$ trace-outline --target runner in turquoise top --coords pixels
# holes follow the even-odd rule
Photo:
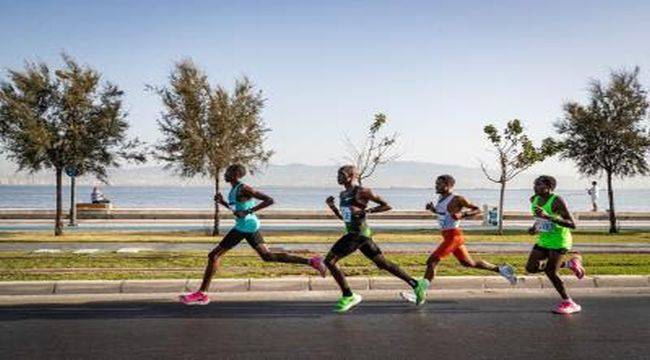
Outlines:
[[[241,178],[246,175],[246,169],[242,165],[236,164],[228,167],[223,177],[232,187],[228,197],[228,202],[225,202],[221,194],[217,193],[214,198],[216,203],[232,211],[235,218],[235,225],[214,249],[210,252],[202,283],[199,290],[193,293],[180,296],[181,302],[188,305],[204,305],[210,302],[207,293],[212,278],[217,269],[221,257],[240,242],[245,239],[264,261],[271,262],[291,263],[308,265],[319,271],[320,275],[325,277],[327,270],[320,257],[305,258],[284,253],[272,252],[267,248],[259,231],[260,221],[255,212],[272,205],[274,201],[271,197],[241,182]],[[256,200],[262,201],[256,204]]]
[[[253,209],[255,205],[255,201],[253,198],[243,201],[238,200],[239,192],[244,184],[240,182],[233,187],[231,189],[228,196],[228,207],[235,212],[241,212],[246,215],[242,217],[236,217],[235,222],[235,229],[245,233],[254,233],[258,231],[260,227],[260,222],[258,216],[250,209]]]
[[[585,274],[580,255],[576,255],[567,261],[563,261],[564,256],[572,247],[572,238],[570,230],[576,228],[575,222],[564,200],[553,192],[556,187],[556,180],[550,176],[539,176],[534,183],[535,194],[531,199],[531,208],[535,221],[534,225],[529,229],[529,233],[538,235],[538,239],[529,256],[526,267],[527,272],[532,273],[544,272],[563,299],[552,311],[556,313],[567,314],[581,311],[581,307],[568,296],[562,280],[557,272],[562,268],[569,268],[580,280]]]

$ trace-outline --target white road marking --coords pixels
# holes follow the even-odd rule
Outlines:
[[[143,251],[152,251],[154,250],[150,248],[138,247],[128,247],[124,248],[121,248],[116,251],[118,253],[137,253]]]
[[[38,249],[33,252],[37,253],[59,253],[62,251],[59,249]]]
[[[91,254],[96,253],[100,251],[100,249],[94,249],[90,248],[92,249],[79,249],[74,251],[73,253],[78,254]]]

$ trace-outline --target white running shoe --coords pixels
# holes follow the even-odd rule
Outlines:
[[[400,292],[400,296],[405,300],[411,303],[415,304],[417,300],[416,297],[416,295],[411,291],[402,291],[404,292]]]
[[[510,265],[508,264],[505,264],[498,266],[499,274],[505,278],[509,281],[511,285],[515,285],[517,283],[517,279],[514,268]]]

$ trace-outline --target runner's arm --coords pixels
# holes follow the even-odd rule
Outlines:
[[[470,202],[465,198],[459,195],[457,198],[459,210],[455,215],[456,219],[461,219],[475,216],[481,214],[482,212],[480,208],[474,204]],[[462,209],[469,209],[466,211],[462,211]]]
[[[326,199],[326,203],[330,209],[338,219],[343,220],[342,214],[341,214],[339,210],[336,206],[334,202],[335,200],[333,196],[330,196]]]
[[[560,197],[558,196],[553,204],[553,210],[560,215],[560,218],[551,217],[549,220],[554,223],[558,225],[572,229],[576,229],[575,221],[572,215],[569,211],[565,201]]]
[[[255,206],[247,211],[243,211],[242,213],[253,213],[270,206],[274,204],[274,199],[271,197],[247,185],[243,185],[240,193],[246,197],[250,197],[262,201]]]
[[[229,204],[224,200],[222,195],[220,194],[222,193],[217,193],[214,198],[217,203],[230,210],[231,209]]]
[[[378,204],[376,207],[370,208],[365,211],[367,213],[372,213],[385,212],[391,210],[392,208],[384,199],[377,195],[370,189],[363,189],[363,192],[360,194],[368,200]]]

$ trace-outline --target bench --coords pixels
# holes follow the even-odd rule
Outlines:
[[[76,206],[76,210],[79,212],[87,212],[91,211],[102,212],[107,212],[111,210],[112,210],[112,203],[77,203]]]

